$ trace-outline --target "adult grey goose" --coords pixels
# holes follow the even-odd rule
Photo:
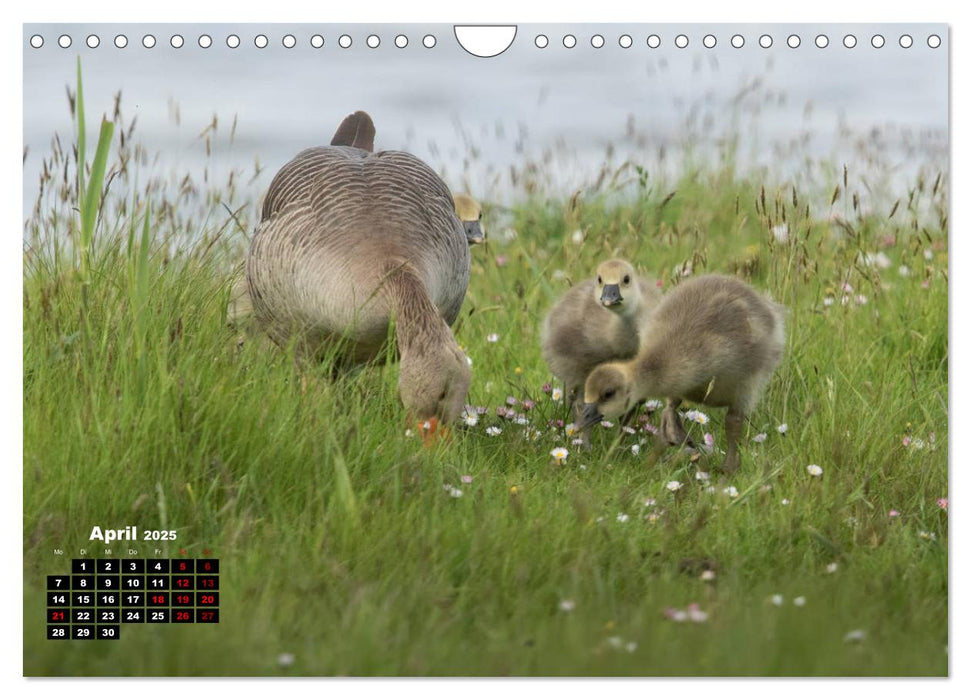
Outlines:
[[[471,379],[470,367],[449,328],[459,313],[469,281],[470,252],[463,226],[456,214],[450,191],[437,174],[417,157],[401,151],[373,151],[353,146],[340,145],[305,149],[282,168],[273,179],[263,203],[261,221],[251,242],[246,267],[248,288],[257,320],[275,342],[283,346],[295,340],[303,353],[318,357],[339,342],[339,357],[349,365],[382,357],[390,320],[395,319],[397,348],[401,358],[398,389],[403,402],[415,417],[454,420],[462,411]],[[347,119],[365,120],[362,143],[373,144],[373,124],[367,138],[369,117],[360,111]]]

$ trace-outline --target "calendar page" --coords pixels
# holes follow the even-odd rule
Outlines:
[[[24,24],[23,43],[23,675],[32,677],[337,676],[948,676],[948,311],[950,195],[949,26],[942,24],[510,24]]]

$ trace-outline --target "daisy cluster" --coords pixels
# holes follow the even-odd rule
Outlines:
[[[521,435],[532,443],[543,438],[562,444],[556,448],[566,450],[570,447],[581,447],[585,442],[576,423],[554,418],[545,418],[553,407],[557,413],[563,409],[554,406],[564,401],[564,393],[562,389],[547,383],[542,386],[541,391],[545,398],[539,411],[537,401],[531,398],[521,398],[511,395],[507,396],[503,404],[493,407],[466,405],[459,418],[466,427],[482,429],[488,437],[499,437],[510,424],[522,430]],[[639,455],[647,439],[660,431],[651,421],[653,413],[663,407],[663,402],[654,398],[644,403],[643,410],[631,425],[619,425],[611,421],[603,420],[599,425],[605,429],[616,429],[636,440],[629,447],[633,455]],[[565,456],[550,455],[557,464],[565,464],[569,451]],[[700,412],[688,412],[698,415],[698,420],[707,421],[708,417]]]

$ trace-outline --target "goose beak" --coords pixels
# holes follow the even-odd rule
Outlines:
[[[478,220],[474,221],[463,221],[463,225],[469,245],[480,244],[484,242],[485,235]]]
[[[604,307],[609,307],[619,305],[624,301],[620,291],[619,285],[615,284],[610,285],[605,285],[602,292],[600,300]]]
[[[581,422],[577,429],[583,430],[601,421],[604,418],[598,409],[596,404],[584,403],[583,408]]]

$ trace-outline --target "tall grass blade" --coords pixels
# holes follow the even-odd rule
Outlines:
[[[82,75],[80,55],[77,60],[77,88],[76,103],[77,125],[77,173],[79,210],[83,210],[85,197],[85,175],[84,168],[86,161],[86,124],[85,120]]]
[[[88,280],[91,253],[94,237],[94,232],[101,205],[102,190],[104,183],[104,176],[115,124],[103,118],[86,195],[81,204],[81,247],[82,275],[84,279]]]

